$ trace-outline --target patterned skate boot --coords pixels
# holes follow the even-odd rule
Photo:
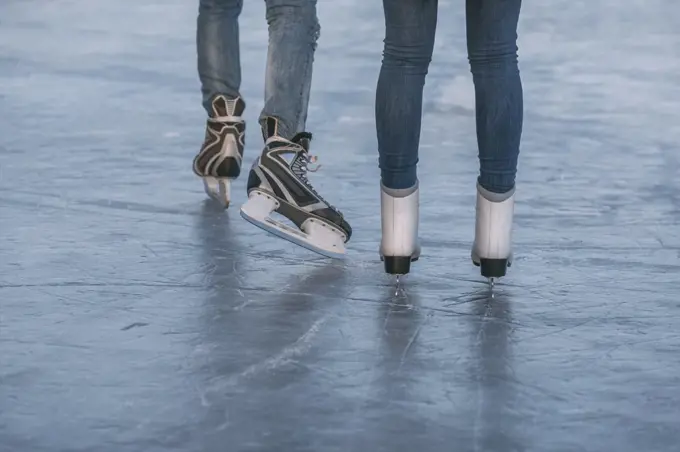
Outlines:
[[[193,163],[193,172],[203,179],[206,194],[228,208],[231,200],[231,180],[236,179],[240,174],[245,142],[245,123],[242,117],[245,107],[244,101],[239,97],[235,99],[227,99],[224,95],[219,95],[212,101],[211,112],[207,121],[205,139],[203,144]]]
[[[513,258],[512,249],[512,236],[514,209],[515,189],[505,194],[494,194],[477,185],[475,237],[471,254],[472,263],[481,268],[481,275],[489,279],[490,285],[494,284],[495,280],[505,276],[507,268],[511,266]]]
[[[265,141],[265,146],[261,155],[254,163],[250,172],[247,186],[248,200],[241,208],[241,216],[251,223],[279,237],[327,257],[342,258],[345,254],[345,244],[351,238],[352,230],[340,212],[321,197],[312,186],[307,177],[308,171],[315,172],[318,168],[310,168],[309,164],[317,160],[308,154],[312,134],[305,132],[299,133],[289,141],[278,135],[278,120],[270,117],[263,123],[263,134]],[[297,227],[292,227],[271,218],[272,212],[276,212],[291,221]]]
[[[412,189],[395,190],[384,187],[381,182],[381,215],[382,237],[379,251],[381,259],[384,263],[386,273],[399,276],[409,274],[411,263],[418,260],[421,252],[418,235],[419,215],[419,187],[418,183]]]

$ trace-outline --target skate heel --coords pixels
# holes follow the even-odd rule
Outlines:
[[[514,209],[514,190],[504,194],[497,194],[489,192],[478,185],[477,190],[475,236],[471,254],[471,258],[474,265],[480,267],[481,276],[491,279],[496,279],[506,276],[507,268],[511,267],[513,258],[512,247],[512,236]]]
[[[382,237],[379,253],[384,264],[385,272],[392,275],[404,275],[410,272],[411,263],[417,261],[420,256],[420,247],[418,241],[419,203],[419,194],[418,185],[411,189],[401,190],[390,190],[381,185],[381,215]]]
[[[197,176],[202,178],[206,194],[226,208],[230,206],[231,196],[230,182],[240,176],[245,138],[245,123],[241,116],[245,108],[245,103],[240,97],[229,99],[222,95],[218,95],[211,101],[211,110],[207,120],[205,138],[200,150],[193,160],[193,171]]]
[[[385,262],[384,263],[385,272],[392,275],[407,275],[410,271],[411,263],[413,260],[413,258],[409,256],[385,256],[381,259]]]
[[[231,198],[231,181],[227,178],[221,178],[209,176],[203,177],[204,189],[208,196],[221,204],[225,209],[229,207]]]
[[[240,209],[241,216],[248,222],[278,237],[330,258],[343,258],[345,254],[345,233],[322,219],[309,215],[300,225],[298,229],[276,220],[271,217],[272,212],[277,212],[287,217],[286,213],[295,215],[297,211],[295,207],[260,189],[252,189],[247,201]]]
[[[480,259],[479,264],[482,276],[488,278],[498,278],[506,276],[507,269],[510,265],[508,259]]]

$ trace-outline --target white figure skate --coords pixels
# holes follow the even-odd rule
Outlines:
[[[512,249],[512,236],[515,194],[514,190],[505,194],[494,194],[477,185],[475,237],[471,254],[473,264],[480,267],[482,276],[488,278],[492,286],[497,278],[505,277],[507,268],[511,266],[513,258]]]
[[[205,140],[193,163],[194,173],[203,179],[205,193],[228,209],[231,199],[231,181],[237,178],[240,174],[245,142],[245,123],[241,116],[245,108],[245,104],[241,97],[231,100],[219,94],[212,102],[212,111],[207,121]]]
[[[381,184],[381,215],[382,237],[379,252],[385,268],[386,273],[399,276],[409,274],[411,263],[419,259],[421,250],[418,236],[419,214],[419,187],[417,183],[412,189],[394,190],[386,188]]]
[[[308,166],[316,160],[308,154],[311,138],[311,134],[305,132],[299,133],[290,141],[278,135],[278,121],[274,118],[267,118],[263,127],[265,147],[261,155],[253,164],[248,181],[248,200],[241,208],[241,216],[251,223],[279,237],[327,257],[342,258],[345,254],[345,243],[350,239],[352,232],[351,228],[339,211],[324,200],[311,185],[307,178],[307,172],[317,170]],[[276,220],[271,217],[272,212],[277,212],[291,221],[297,228],[289,226]]]

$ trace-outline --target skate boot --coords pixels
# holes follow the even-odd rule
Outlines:
[[[239,97],[232,100],[222,95],[218,95],[212,102],[211,112],[207,121],[205,139],[203,144],[193,163],[193,172],[203,179],[206,194],[228,208],[231,200],[231,180],[236,179],[240,174],[245,141],[245,123],[241,116],[245,108],[245,102]]]
[[[349,241],[352,231],[350,226],[339,211],[324,200],[311,185],[307,178],[307,171],[315,172],[319,167],[309,167],[316,159],[308,153],[312,134],[305,132],[298,133],[291,141],[278,135],[278,122],[276,118],[269,117],[263,125],[263,135],[266,143],[262,154],[255,161],[250,172],[247,186],[248,200],[241,208],[241,216],[251,223],[279,237],[327,257],[340,258],[345,255],[345,243]],[[292,222],[296,227],[292,227],[271,218],[274,211]]]
[[[398,276],[408,274],[410,270],[411,262],[417,261],[420,255],[420,248],[418,236],[419,212],[419,189],[418,182],[412,189],[395,190],[384,187],[381,182],[381,214],[382,238],[379,252],[385,268],[386,273]]]
[[[475,237],[471,254],[472,261],[474,265],[481,267],[481,275],[488,278],[492,287],[496,279],[506,275],[506,269],[511,266],[513,257],[512,252],[512,236],[514,209],[514,189],[506,194],[498,194],[492,193],[478,185],[477,190]]]

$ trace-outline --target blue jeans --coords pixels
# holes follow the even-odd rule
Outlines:
[[[266,16],[269,32],[269,44],[265,82],[265,104],[260,115],[260,123],[267,117],[279,118],[279,134],[285,138],[291,139],[297,132],[304,130],[307,116],[313,61],[320,29],[316,11],[316,0],[266,0]],[[241,74],[238,19],[242,9],[243,0],[200,0],[197,24],[197,41],[198,69],[203,97],[203,104],[207,112],[214,97],[220,94],[232,99],[240,96]]]
[[[517,59],[517,27],[522,0],[466,0],[467,51],[475,88],[476,126],[480,168],[478,182],[484,188],[495,193],[504,193],[514,188],[523,120],[523,94]],[[383,0],[386,28],[383,59],[376,94],[376,122],[382,183],[387,187],[395,189],[409,188],[415,185],[417,178],[418,148],[420,139],[423,89],[433,51],[437,18],[437,0]]]

